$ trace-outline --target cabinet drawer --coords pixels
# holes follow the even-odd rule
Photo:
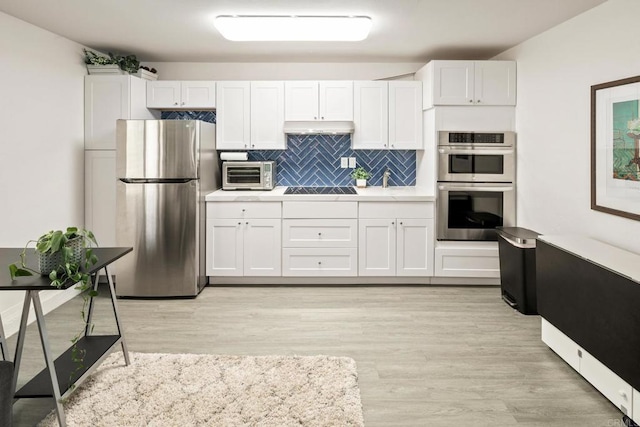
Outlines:
[[[207,202],[207,218],[281,218],[281,202]]]
[[[283,248],[283,276],[357,276],[357,248]]]
[[[417,203],[419,202],[360,202],[358,216],[360,218],[425,218],[429,219],[434,217],[434,204],[427,202]]]
[[[290,247],[323,248],[353,247],[357,247],[357,219],[285,219],[283,222],[283,247]]]
[[[630,415],[632,408],[632,394],[633,390],[631,386],[594,357],[582,349],[582,356],[580,360],[580,374],[586,379],[619,409],[624,413]]]
[[[435,248],[435,276],[448,277],[467,277],[490,278],[499,278],[500,272],[499,259],[497,243],[491,242],[478,242],[478,245],[470,245],[469,247],[452,245],[443,245]]]
[[[333,201],[329,202],[319,201],[311,202],[283,202],[283,218],[357,218],[358,210],[358,202],[339,202]]]

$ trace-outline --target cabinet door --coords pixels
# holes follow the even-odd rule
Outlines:
[[[216,149],[248,149],[250,145],[250,82],[246,81],[226,81],[217,83],[216,98],[217,111],[216,126]]]
[[[216,85],[214,81],[183,81],[181,84],[181,99],[180,108],[212,109],[216,107]]]
[[[100,246],[108,247],[116,245],[116,150],[85,150],[85,227],[93,232]]]
[[[130,76],[86,76],[84,89],[85,111],[84,123],[85,127],[85,149],[116,149],[116,129],[115,124],[117,119],[130,119]]]
[[[180,104],[181,100],[181,81],[149,81],[147,84],[147,108],[181,108]]]
[[[321,81],[319,84],[319,120],[336,121],[352,121],[354,116],[353,107],[353,81]]]
[[[382,149],[387,148],[389,135],[388,94],[388,83],[384,81],[356,81],[354,84],[354,132],[352,138],[352,147],[355,149]]]
[[[516,63],[512,61],[476,61],[474,71],[474,94],[474,103],[478,105],[516,105]]]
[[[359,263],[359,276],[394,276],[396,271],[396,219],[359,219],[359,255],[358,259]]]
[[[389,84],[389,148],[394,149],[422,149],[423,145],[422,138],[422,86],[421,82],[415,81],[391,81]]]
[[[252,149],[286,149],[286,141],[283,128],[284,122],[284,83],[276,81],[261,82],[255,81],[251,83],[250,121],[251,123],[250,137]]]
[[[243,222],[239,219],[214,219],[208,218],[206,226],[207,233],[206,238],[206,274],[209,276],[243,276]]]
[[[290,121],[308,121],[319,120],[318,109],[318,81],[287,81],[285,84],[285,120]]]
[[[433,276],[434,245],[433,238],[433,221],[425,219],[403,219],[399,218],[397,226],[397,263],[396,274],[399,276]]]
[[[281,241],[281,220],[271,219],[253,219],[244,221],[244,276],[281,276],[281,254],[282,250]]]
[[[474,61],[434,61],[433,105],[469,105],[474,103]]]

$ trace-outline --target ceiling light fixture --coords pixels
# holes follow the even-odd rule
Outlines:
[[[222,15],[215,18],[214,24],[218,31],[227,39],[233,41],[362,41],[368,36],[372,23],[371,18],[366,16],[270,16]]]

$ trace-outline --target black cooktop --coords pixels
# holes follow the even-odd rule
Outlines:
[[[346,194],[357,194],[356,189],[350,186],[336,187],[329,187],[313,186],[309,187],[293,186],[294,187],[289,187],[285,190],[284,194]]]

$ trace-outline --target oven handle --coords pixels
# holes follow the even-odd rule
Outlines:
[[[481,148],[450,148],[439,148],[438,151],[441,154],[459,154],[482,155],[510,155],[514,154],[514,150],[510,148],[501,149],[489,148],[491,149]]]
[[[476,191],[497,192],[514,191],[514,186],[466,186],[444,185],[438,185],[438,190],[457,191],[468,191],[472,190]]]

